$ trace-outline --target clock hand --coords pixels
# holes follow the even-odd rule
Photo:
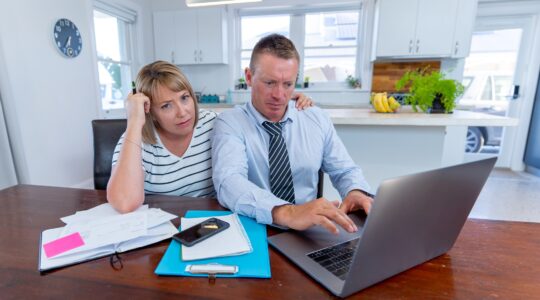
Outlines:
[[[71,36],[68,36],[68,38],[66,40],[65,46],[68,47],[66,46],[70,46],[71,42]]]

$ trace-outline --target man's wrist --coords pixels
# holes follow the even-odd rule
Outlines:
[[[349,192],[350,195],[350,193],[355,191],[360,193],[368,197],[373,198],[374,198],[374,195],[370,193],[360,189],[354,189]]]
[[[283,205],[275,206],[272,210],[272,215],[273,223],[279,225],[284,226],[288,226],[288,221],[290,213],[290,211],[293,205],[289,204],[287,204]]]

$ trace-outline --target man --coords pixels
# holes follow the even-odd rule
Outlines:
[[[369,212],[373,199],[367,196],[368,186],[359,167],[355,165],[336,133],[328,116],[320,108],[312,108],[298,112],[289,100],[293,92],[298,72],[299,56],[292,42],[284,36],[274,34],[259,40],[253,51],[249,67],[245,72],[246,80],[251,89],[251,102],[219,115],[215,125],[212,145],[213,169],[213,179],[219,202],[233,211],[255,218],[259,223],[270,224],[303,230],[315,225],[320,225],[337,234],[336,223],[349,232],[358,230],[346,213],[360,209]],[[343,197],[343,201],[329,201],[323,198],[316,199],[318,172],[320,168],[330,176],[333,184]]]

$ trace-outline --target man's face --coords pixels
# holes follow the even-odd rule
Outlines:
[[[251,96],[253,105],[264,117],[273,122],[277,122],[281,120],[286,111],[288,103],[294,91],[294,87],[298,71],[298,61],[295,59],[282,59],[270,54],[265,53],[258,56],[255,66],[255,70],[246,70],[246,80],[248,85],[252,87]]]

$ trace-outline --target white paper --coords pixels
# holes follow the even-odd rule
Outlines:
[[[158,242],[165,239],[171,238],[174,234],[178,233],[178,229],[170,222],[166,222],[152,228],[149,228],[147,234],[134,239],[123,242],[116,246],[116,252],[124,252]]]
[[[79,232],[85,244],[85,245],[58,255],[57,257],[85,251],[89,249],[98,248],[102,246],[114,244],[133,239],[147,234],[147,213],[144,211],[106,217],[86,222],[82,222],[70,223],[64,227],[61,237],[72,233]]]
[[[177,218],[177,216],[170,213],[164,211],[158,208],[151,208],[147,210],[148,226],[148,228],[152,228],[156,226],[160,225],[168,221],[170,221],[176,218]]]
[[[109,203],[102,204],[87,210],[79,211],[72,215],[60,218],[60,220],[66,224],[78,222],[82,222],[91,221],[97,219],[111,216],[120,215],[120,213],[115,210]],[[148,205],[143,205],[134,211],[136,212],[144,211],[148,210]]]
[[[148,208],[148,205],[144,205],[132,213],[121,214],[114,209],[108,202],[84,211],[79,211],[72,215],[60,219],[68,225],[64,227],[47,230],[42,233],[42,239],[40,247],[40,269],[45,270],[87,260],[116,252],[126,251],[152,244],[171,237],[179,231],[170,221],[177,217],[158,208]],[[43,254],[43,244],[74,232],[79,232],[85,245],[60,254],[52,258],[46,258]]]
[[[47,258],[43,249],[42,245],[48,242],[56,239],[61,236],[63,228],[56,228],[52,229],[46,230],[42,233],[42,242],[40,254],[39,269],[42,270],[46,270],[63,266],[80,262],[89,260],[95,258],[114,253],[114,249],[113,245],[109,245],[93,249],[89,249],[85,251],[59,257],[60,256],[56,256],[52,258]]]
[[[170,238],[179,231],[177,229],[171,222],[167,222],[149,229],[147,235],[143,236],[114,245],[108,245],[62,256],[56,256],[53,258],[47,258],[44,254],[43,247],[41,247],[39,266],[39,270],[47,270],[75,263],[86,261],[91,259],[113,254],[115,252],[123,252],[138,248],[155,243]],[[42,233],[42,244],[45,244],[60,237],[64,229],[63,227],[46,230]]]
[[[238,218],[237,214],[232,214],[225,216],[214,216],[214,217],[229,223],[230,227],[225,230],[198,243],[193,246],[189,247],[182,245],[182,260],[187,261],[207,258],[238,255],[248,253],[252,251],[252,247],[244,228]],[[182,230],[192,227],[211,217],[195,218],[181,218]]]

